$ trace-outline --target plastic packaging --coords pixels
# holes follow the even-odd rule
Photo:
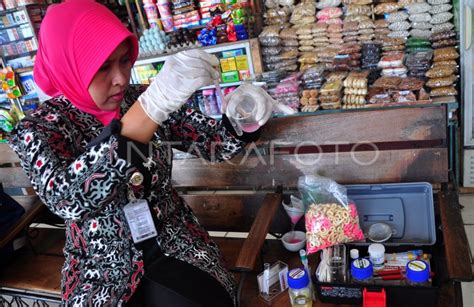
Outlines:
[[[345,16],[364,15],[368,16],[372,15],[372,9],[370,6],[366,5],[358,5],[350,4],[352,5],[347,5],[345,8]]]
[[[437,5],[450,3],[452,1],[448,0],[427,0],[428,3],[432,5]]]
[[[409,36],[409,32],[407,31],[394,31],[390,33],[387,36],[391,38],[405,38]]]
[[[457,52],[456,48],[452,47],[444,47],[446,48],[442,48],[434,50],[434,54],[433,61],[437,62],[438,61],[454,60],[458,58],[459,57],[459,53]]]
[[[449,87],[445,87],[435,88],[430,91],[430,95],[431,97],[450,96],[456,96],[458,93],[456,89],[452,86],[447,86]]]
[[[396,22],[392,23],[389,25],[389,29],[393,31],[403,31],[408,30],[411,26],[411,24],[407,21],[402,21],[400,22]]]
[[[260,50],[262,50],[262,54],[263,56],[278,55],[281,51],[281,47],[279,46],[276,46],[272,47],[264,47]]]
[[[428,39],[431,35],[431,31],[429,30],[413,29],[410,31],[410,35],[411,37],[420,38],[424,38]]]
[[[390,2],[386,3],[382,3],[378,4],[374,7],[374,13],[378,15],[382,15],[387,13],[391,13],[397,11],[400,7],[400,5],[398,3],[394,2]]]
[[[448,30],[450,31],[446,31],[434,34],[431,36],[430,40],[433,42],[437,41],[451,38],[455,38],[456,36],[456,32],[453,30]]]
[[[410,77],[406,77],[408,78],[403,78],[401,83],[399,84],[398,89],[403,90],[409,90],[411,91],[420,90],[422,87],[423,89],[424,81],[416,78]]]
[[[373,87],[385,89],[397,89],[402,80],[402,78],[398,77],[381,77],[375,81],[373,85]]]
[[[453,14],[449,12],[443,12],[441,13],[432,15],[431,19],[431,23],[434,24],[441,24],[447,22],[453,18]]]
[[[406,5],[405,8],[408,12],[410,15],[415,14],[428,12],[432,8],[431,5],[425,2],[421,2],[419,3],[414,3]]]
[[[322,0],[317,3],[317,7],[319,10],[330,7],[337,7],[341,4],[341,0]]]
[[[403,65],[404,55],[403,53],[398,53],[398,54],[390,56],[383,56],[378,64],[378,67],[382,68],[395,67],[399,67]]]
[[[457,40],[455,39],[445,39],[447,40],[442,40],[434,42],[433,41],[432,47],[435,48],[442,48],[446,47],[457,46]]]
[[[432,28],[432,24],[429,22],[412,22],[411,27],[414,29],[426,30],[430,30]]]
[[[297,38],[297,28],[295,27],[290,27],[292,28],[288,28],[281,30],[280,34],[279,32],[279,37],[285,40],[288,39],[292,40],[296,40]]]
[[[430,69],[426,72],[426,76],[430,78],[434,78],[449,77],[449,76],[454,74],[456,70],[456,67],[454,66],[443,65],[441,66],[436,66]]]
[[[316,14],[317,19],[328,19],[341,17],[343,14],[342,9],[337,7],[329,7],[323,9]]]
[[[364,284],[372,284],[373,282],[373,276],[374,268],[370,260],[360,258],[362,259],[357,259],[352,261],[351,264],[351,273],[352,281],[353,283]]]
[[[443,5],[438,5],[432,6],[429,12],[429,13],[433,14],[432,15],[441,13],[445,12],[449,12],[452,8],[452,5],[450,4],[441,4]]]
[[[288,291],[290,298],[291,306],[299,306],[312,307],[312,295],[310,284],[310,279],[307,272],[301,268],[297,268],[289,271],[287,276],[289,289]]]
[[[385,20],[389,22],[390,23],[402,21],[407,20],[409,16],[408,13],[407,13],[403,11],[398,11],[396,12],[388,14],[385,14]]]
[[[432,17],[431,18],[431,14],[427,13],[421,13],[417,14],[413,14],[409,16],[409,20],[412,22],[430,22]]]
[[[451,76],[440,78],[433,78],[427,81],[426,86],[432,88],[436,88],[450,86],[457,80],[457,77],[455,75],[451,75]]]
[[[375,28],[375,25],[373,21],[371,20],[364,20],[359,22],[359,29],[368,29],[373,28],[371,29]]]
[[[451,30],[454,28],[454,24],[451,23],[451,22],[447,22],[445,23],[433,25],[432,29],[431,30],[432,34],[435,34]]]

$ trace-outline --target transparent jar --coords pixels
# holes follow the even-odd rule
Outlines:
[[[353,261],[352,260],[351,267],[351,275],[352,281],[353,283],[364,284],[372,284],[374,280],[373,277],[373,266],[371,261],[367,259],[360,258]]]
[[[288,272],[288,278],[289,294],[292,307],[312,307],[312,296],[313,296],[310,285],[310,280],[308,275],[306,271],[302,268],[297,268]]]
[[[429,280],[430,276],[430,272],[429,265],[425,261],[421,260],[413,260],[407,263],[406,270],[406,281],[408,285],[415,286],[429,286],[430,284]]]
[[[336,245],[328,248],[330,256],[329,261],[330,278],[329,282],[336,283],[342,283],[346,282],[346,249],[345,245],[341,244],[342,245]]]

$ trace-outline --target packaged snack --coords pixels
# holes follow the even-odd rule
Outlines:
[[[407,90],[414,91],[422,89],[424,84],[424,81],[416,78],[410,77],[406,77],[408,78],[403,78],[401,82],[398,86],[398,89],[401,90]]]
[[[338,24],[342,25],[343,23],[342,19],[340,18],[329,18],[331,19],[327,19],[325,22],[329,25],[334,24]]]
[[[281,45],[285,47],[298,47],[299,45],[299,44],[298,40],[294,39],[284,39],[281,41]]]
[[[435,34],[451,30],[454,28],[454,24],[453,24],[450,22],[445,22],[447,23],[437,24],[433,25],[432,29],[431,30],[432,34]]]
[[[291,16],[290,21],[292,24],[307,24],[314,23],[315,21],[315,17],[316,7],[314,3],[310,2],[302,2],[297,5],[296,5],[294,10]]]
[[[313,24],[312,28],[312,32],[313,34],[318,33],[323,33],[327,32],[327,27],[329,26],[325,23],[319,23],[317,24]]]
[[[296,28],[296,34],[299,35],[310,35],[312,32],[313,25],[311,24],[307,24],[309,25],[303,25],[293,28]]]
[[[452,8],[452,5],[450,4],[441,4],[443,5],[438,5],[432,6],[429,12],[430,13],[433,15],[445,12],[449,12]]]
[[[433,61],[439,61],[454,60],[458,58],[459,57],[459,53],[457,52],[456,48],[452,47],[444,47],[446,48],[442,48],[434,50],[434,54]]]
[[[347,5],[345,8],[345,16],[363,15],[370,16],[372,13],[372,9],[370,6],[366,5],[358,5],[350,4],[352,5]]]
[[[407,13],[403,11],[398,11],[393,13],[387,14],[385,14],[385,20],[390,23],[402,21],[407,20],[409,16],[408,13]]]
[[[431,97],[450,96],[456,96],[458,93],[454,86],[450,86],[446,87],[443,87],[435,88],[430,91],[430,95]]]
[[[407,21],[402,21],[400,22],[396,22],[392,23],[389,25],[389,29],[393,31],[403,31],[408,30],[411,26],[411,24]]]
[[[298,49],[299,51],[304,52],[310,52],[314,50],[314,47],[312,46],[300,46]]]
[[[432,28],[432,24],[429,22],[412,22],[411,25],[412,28],[415,29],[426,30],[430,30]]]
[[[402,78],[398,77],[389,77],[383,76],[376,80],[374,84],[373,83],[373,87],[387,89],[397,89],[402,80]]]
[[[429,30],[413,29],[409,32],[411,37],[418,38],[424,38],[428,39],[431,35],[431,31]]]
[[[375,28],[375,25],[373,21],[371,20],[361,20],[363,21],[359,21],[359,30],[364,29],[368,29],[373,28],[371,29]]]
[[[299,41],[306,40],[311,40],[313,39],[313,35],[311,34],[307,34],[305,35],[299,35],[298,38]]]
[[[276,46],[272,47],[262,47],[262,54],[263,56],[278,55],[281,51],[281,47],[279,46]]]
[[[398,53],[398,54],[390,56],[383,56],[378,64],[378,67],[381,68],[395,67],[399,67],[403,65],[404,55],[403,53]]]
[[[292,28],[288,28],[281,30],[281,32],[279,33],[279,37],[284,40],[289,39],[297,39],[297,27],[290,27]]]
[[[388,28],[389,24],[385,19],[377,19],[379,20],[375,20],[374,25],[376,30],[382,28]]]
[[[394,2],[389,2],[387,3],[383,3],[377,4],[374,8],[374,13],[378,15],[382,15],[387,13],[391,13],[396,11],[401,7],[398,3]]]
[[[345,17],[345,21],[355,21],[359,22],[366,21],[371,21],[371,20],[369,16],[361,15],[355,15],[353,16],[349,16]]]
[[[321,10],[325,8],[332,7],[337,7],[341,4],[341,0],[322,0],[317,3],[317,9]]]
[[[389,32],[388,37],[393,38],[406,38],[408,37],[410,33],[407,31],[394,31],[390,33]]]
[[[412,102],[416,101],[416,95],[411,91],[408,90],[404,91],[396,91],[392,93],[392,98],[394,102],[402,102],[400,103],[407,102]]]
[[[432,5],[434,5],[447,4],[451,2],[450,0],[427,0],[428,3]]]
[[[454,74],[456,70],[456,67],[454,66],[443,65],[441,66],[436,66],[430,69],[426,72],[426,76],[430,78],[434,78],[449,77],[449,76]]]
[[[337,80],[333,81],[329,81],[325,83],[321,89],[321,94],[328,95],[336,93],[336,94],[340,92],[342,88],[342,81],[340,80]]]
[[[418,13],[420,14],[415,14],[409,15],[409,20],[412,22],[430,22],[432,17],[431,18],[431,14],[427,13]]]
[[[454,38],[456,37],[456,33],[454,30],[450,30],[448,31],[444,31],[439,33],[433,34],[432,35],[430,39],[433,42],[440,40],[448,39],[450,38]]]
[[[380,88],[371,88],[369,91],[367,98],[368,99],[368,103],[373,104],[384,104],[391,103],[392,99],[389,93],[384,90],[386,89]]]
[[[451,75],[451,76],[439,78],[435,78],[429,79],[425,85],[431,88],[445,87],[453,85],[453,84],[457,79],[458,78],[454,75]]]
[[[455,39],[445,39],[447,40],[442,40],[434,42],[433,41],[432,47],[435,48],[442,48],[446,47],[457,46],[457,40]]]
[[[432,66],[432,67],[441,66],[450,66],[456,69],[458,66],[457,62],[454,60],[448,60],[446,61],[438,61],[433,63]]]
[[[432,8],[431,5],[425,2],[421,2],[419,3],[414,3],[406,5],[405,8],[408,12],[410,15],[415,14],[428,12]]]
[[[453,14],[449,12],[443,12],[441,13],[432,15],[431,20],[430,22],[433,24],[441,24],[447,22],[453,18]]]
[[[275,9],[279,7],[279,1],[275,0],[265,0],[265,6],[269,9]]]
[[[278,26],[268,26],[264,27],[260,35],[259,34],[259,39],[260,43],[264,46],[271,47],[280,45],[281,41],[281,40],[279,36],[280,27]]]
[[[342,9],[338,7],[329,7],[322,9],[323,10],[317,12],[316,16],[318,20],[321,19],[325,19],[338,18],[342,16],[343,14]]]

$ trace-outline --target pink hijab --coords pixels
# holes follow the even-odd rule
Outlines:
[[[50,7],[41,25],[39,36],[39,46],[34,68],[34,79],[43,92],[52,97],[63,95],[74,105],[82,111],[94,115],[106,126],[114,118],[118,118],[120,110],[106,111],[99,109],[88,92],[88,88],[94,76],[102,65],[112,53],[124,40],[129,40],[131,60],[133,64],[138,56],[138,45],[137,38],[131,33],[126,28],[112,12],[104,6],[91,0],[70,0]]]

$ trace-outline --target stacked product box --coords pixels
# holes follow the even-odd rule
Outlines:
[[[172,13],[173,17],[172,17],[175,29],[192,27],[201,25],[200,24],[201,17],[194,3],[194,1],[190,0],[172,0]]]
[[[242,50],[234,50],[222,52],[222,58],[220,58],[220,64],[222,73],[221,78],[223,83],[237,82],[242,80],[246,80],[250,79],[250,75],[249,64],[247,60],[247,56],[243,52]]]

